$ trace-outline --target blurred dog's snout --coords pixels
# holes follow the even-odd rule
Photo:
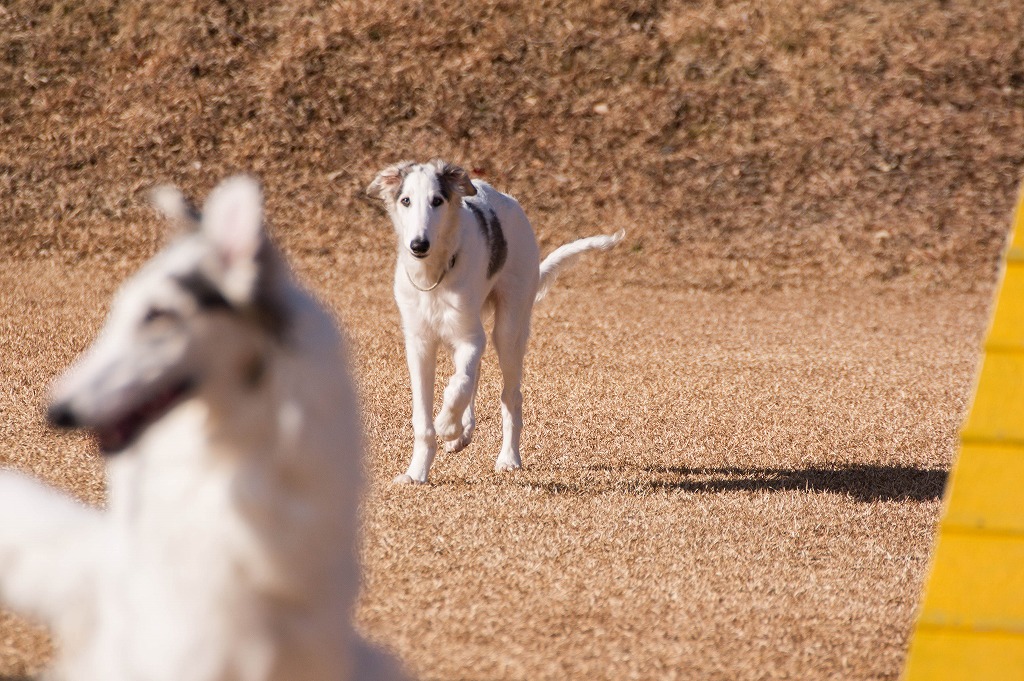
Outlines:
[[[49,424],[54,427],[67,429],[76,427],[77,423],[76,417],[70,407],[65,403],[53,403],[46,409],[46,419]]]
[[[428,251],[431,243],[426,239],[418,237],[410,241],[410,250],[416,255],[425,255]]]

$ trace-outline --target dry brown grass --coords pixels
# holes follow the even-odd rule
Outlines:
[[[264,178],[275,232],[300,273],[342,318],[352,338],[370,442],[371,492],[366,505],[366,586],[358,617],[368,635],[395,648],[424,679],[649,678],[895,678],[901,664],[960,418],[966,409],[996,263],[1024,152],[1024,16],[1015,0],[968,4],[914,0],[639,3],[484,2],[442,14],[418,2],[321,4],[120,2],[12,2],[0,12],[0,461],[34,473],[93,503],[103,503],[102,468],[86,439],[48,433],[39,418],[46,384],[90,341],[118,284],[163,238],[140,194],[156,180],[172,180],[199,196],[226,173],[249,169]],[[500,440],[493,356],[486,358],[478,441],[463,454],[440,457],[428,489],[394,489],[383,483],[406,464],[411,437],[407,378],[390,287],[390,235],[383,216],[359,192],[379,166],[402,157],[450,156],[522,199],[546,249],[577,234],[628,227],[626,247],[594,257],[567,276],[538,310],[526,377],[525,471],[499,478],[489,471]],[[43,632],[6,617],[0,621],[0,678],[37,672],[50,652]]]
[[[893,678],[901,662],[958,424],[968,394],[986,306],[974,295],[948,293],[920,296],[874,290],[825,295],[656,291],[594,285],[583,272],[570,273],[538,311],[526,382],[526,470],[507,477],[489,472],[500,441],[495,361],[486,357],[478,441],[464,453],[440,458],[429,489],[391,488],[386,481],[405,464],[411,437],[401,341],[386,276],[349,276],[366,270],[360,253],[330,259],[298,258],[302,278],[319,282],[328,302],[343,317],[353,342],[371,442],[372,493],[366,505],[366,588],[358,617],[369,635],[394,647],[426,679],[625,678]],[[118,273],[95,271],[92,261],[66,267],[33,261],[1,276],[8,362],[3,366],[4,459],[99,502],[100,466],[87,441],[48,433],[39,425],[43,386],[86,342],[99,322]],[[44,641],[8,624],[0,669],[23,673],[38,666]]]

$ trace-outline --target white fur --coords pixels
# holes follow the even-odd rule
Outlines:
[[[402,163],[382,170],[367,191],[384,200],[398,237],[398,251],[393,291],[402,317],[412,389],[414,440],[412,460],[405,474],[397,476],[395,483],[425,483],[436,452],[436,437],[442,438],[448,451],[458,451],[470,444],[475,427],[474,406],[481,358],[487,341],[482,320],[488,308],[494,308],[493,339],[502,374],[502,445],[494,466],[498,472],[521,468],[522,395],[521,382],[533,304],[542,297],[559,271],[585,250],[610,248],[623,238],[624,232],[578,240],[559,248],[540,264],[538,246],[530,223],[518,202],[481,181],[470,181],[464,170],[438,160],[427,164]],[[488,278],[491,251],[474,212],[466,205],[465,196],[484,213],[497,215],[507,244],[507,258],[502,268]],[[444,391],[443,404],[436,418],[432,418],[437,351],[442,344],[451,350],[455,369]],[[426,239],[431,244],[425,258],[415,258],[411,245],[417,239]],[[431,203],[448,193],[450,199],[436,206]],[[455,265],[448,269],[454,254]]]
[[[359,586],[357,509],[361,487],[361,437],[356,400],[341,339],[329,315],[297,285],[262,233],[262,199],[254,181],[237,177],[222,184],[207,202],[202,223],[160,253],[120,290],[100,338],[53,388],[51,418],[76,427],[108,429],[175,381],[192,378],[192,390],[108,461],[108,506],[102,511],[85,507],[31,479],[9,472],[0,473],[0,597],[6,605],[49,624],[57,638],[59,654],[51,677],[68,681],[323,681],[402,678],[395,662],[360,639],[350,621]],[[205,307],[179,283],[181,277],[198,273],[213,282],[234,309]],[[160,205],[171,216],[187,223],[193,214],[180,205],[180,195],[163,190]],[[272,303],[285,322],[277,329],[255,307]]]

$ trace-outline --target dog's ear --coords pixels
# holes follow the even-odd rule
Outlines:
[[[402,161],[402,162],[389,166],[380,171],[367,188],[366,192],[368,196],[394,202],[405,176],[414,163],[410,161]]]
[[[432,163],[435,167],[437,172],[438,178],[442,186],[449,195],[454,194],[461,196],[473,196],[477,194],[477,190],[472,183],[468,173],[463,168],[436,158]]]
[[[160,185],[153,188],[150,193],[150,199],[155,208],[165,217],[178,227],[190,232],[198,230],[201,218],[199,211],[177,188],[171,185]]]
[[[251,302],[260,276],[261,259],[260,254],[267,240],[263,227],[263,201],[260,186],[254,179],[244,176],[237,176],[224,181],[213,190],[205,204],[201,223],[203,232],[214,246],[217,257],[218,278],[222,294],[231,302],[240,305]]]

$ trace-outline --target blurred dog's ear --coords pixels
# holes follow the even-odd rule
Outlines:
[[[159,185],[150,191],[150,200],[156,209],[177,227],[189,231],[195,231],[200,227],[201,215],[197,208],[184,196],[180,190],[171,185]]]
[[[431,162],[435,167],[442,186],[449,195],[454,194],[462,196],[473,196],[477,194],[477,190],[472,183],[468,173],[463,168],[439,159],[436,159]]]
[[[403,161],[387,167],[380,171],[367,188],[366,192],[368,196],[393,202],[396,198],[408,170],[415,164],[410,161]]]
[[[220,265],[219,280],[223,296],[236,305],[248,304],[253,299],[262,263],[260,254],[267,239],[263,227],[263,200],[261,188],[255,179],[244,176],[236,176],[223,182],[215,188],[206,201],[202,221],[202,229],[216,249]]]

